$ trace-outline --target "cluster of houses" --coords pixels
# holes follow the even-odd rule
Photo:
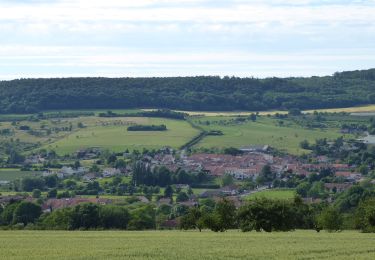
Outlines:
[[[99,178],[108,178],[113,177],[122,173],[123,172],[119,169],[113,168],[107,168],[103,169],[100,173],[97,173],[89,172],[89,169],[82,167],[74,168],[72,167],[65,166],[60,169],[56,170],[49,170],[45,171],[41,174],[45,177],[55,175],[59,178],[61,178],[61,179],[73,176],[81,176],[83,180],[88,181],[92,181]]]

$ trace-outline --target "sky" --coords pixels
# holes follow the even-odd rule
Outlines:
[[[375,0],[190,0],[0,0],[0,79],[4,80],[20,78],[97,76],[104,77],[137,77],[213,75],[217,76],[264,77],[278,76],[283,77],[295,76],[330,75],[338,71],[375,68]]]

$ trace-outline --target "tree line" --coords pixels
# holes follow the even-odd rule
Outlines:
[[[161,108],[187,110],[221,111],[226,110],[248,110],[289,109],[293,108],[306,109],[341,107],[373,103],[375,102],[375,69],[369,70],[337,73],[332,76],[303,78],[269,78],[263,79],[249,78],[204,76],[198,77],[142,78],[77,78],[23,79],[8,81],[0,81],[0,113],[31,113],[44,110],[63,109],[94,109],[145,108]]]
[[[239,229],[244,232],[255,231],[259,232],[290,231],[297,229],[314,229],[318,232],[325,230],[331,232],[343,230],[344,217],[337,208],[325,204],[309,205],[305,204],[297,197],[293,200],[272,200],[264,198],[255,199],[238,208],[232,201],[224,198],[216,203],[212,201],[207,201],[194,207],[162,205],[156,207],[152,204],[141,204],[129,206],[117,205],[101,205],[90,203],[79,204],[73,207],[64,208],[45,213],[42,212],[41,206],[35,203],[26,201],[11,203],[4,207],[0,207],[0,226],[7,228],[25,228],[32,229],[65,230],[116,229],[121,230],[139,230],[162,229],[166,227],[162,224],[167,220],[175,220],[175,223],[179,223],[179,228],[184,230],[195,229],[209,229],[215,232],[222,232],[232,229]],[[375,202],[374,197],[361,202],[354,213],[350,217],[354,218],[355,228],[364,232],[375,232]]]

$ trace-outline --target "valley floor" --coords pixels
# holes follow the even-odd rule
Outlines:
[[[375,259],[375,234],[364,234],[353,231],[349,231],[338,233],[332,233],[309,231],[301,231],[281,233],[243,233],[239,231],[231,231],[223,233],[188,231],[147,231],[143,232],[99,231],[88,232],[78,231],[74,232],[54,231],[0,231],[0,259]]]

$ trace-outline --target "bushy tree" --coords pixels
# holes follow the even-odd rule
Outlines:
[[[294,206],[292,202],[284,200],[272,200],[264,198],[261,198],[250,201],[239,209],[238,218],[239,223],[241,230],[245,232],[255,230],[259,232],[262,231],[270,232],[273,231],[287,231],[295,229],[295,219]]]
[[[324,229],[330,232],[337,231],[341,230],[343,224],[343,220],[342,216],[339,211],[335,208],[331,206],[324,209],[317,218],[317,222],[318,226],[322,229]]]
[[[108,229],[126,229],[129,221],[130,219],[130,215],[127,209],[123,207],[119,206],[115,206],[109,205],[108,206],[104,206],[100,207],[99,212],[100,223],[103,228]]]
[[[42,213],[41,207],[40,206],[30,202],[24,201],[20,203],[19,203],[15,209],[13,215],[13,224],[20,223],[24,223],[22,224],[26,225],[29,223],[33,223],[39,218]]]
[[[236,214],[236,208],[233,202],[226,199],[223,199],[216,204],[215,208],[212,213],[204,214],[200,223],[203,223],[205,227],[209,228],[210,229],[215,232],[223,232],[229,229],[234,228],[235,228],[237,223]]]
[[[360,229],[363,232],[375,232],[375,198],[370,198],[363,201],[361,201],[356,211],[355,216],[355,220],[356,228]]]
[[[89,203],[85,203],[83,204],[77,205],[74,209],[72,213],[71,226],[72,229],[77,229],[81,228],[86,229],[94,229],[100,226],[99,210],[99,206],[95,204]]]

